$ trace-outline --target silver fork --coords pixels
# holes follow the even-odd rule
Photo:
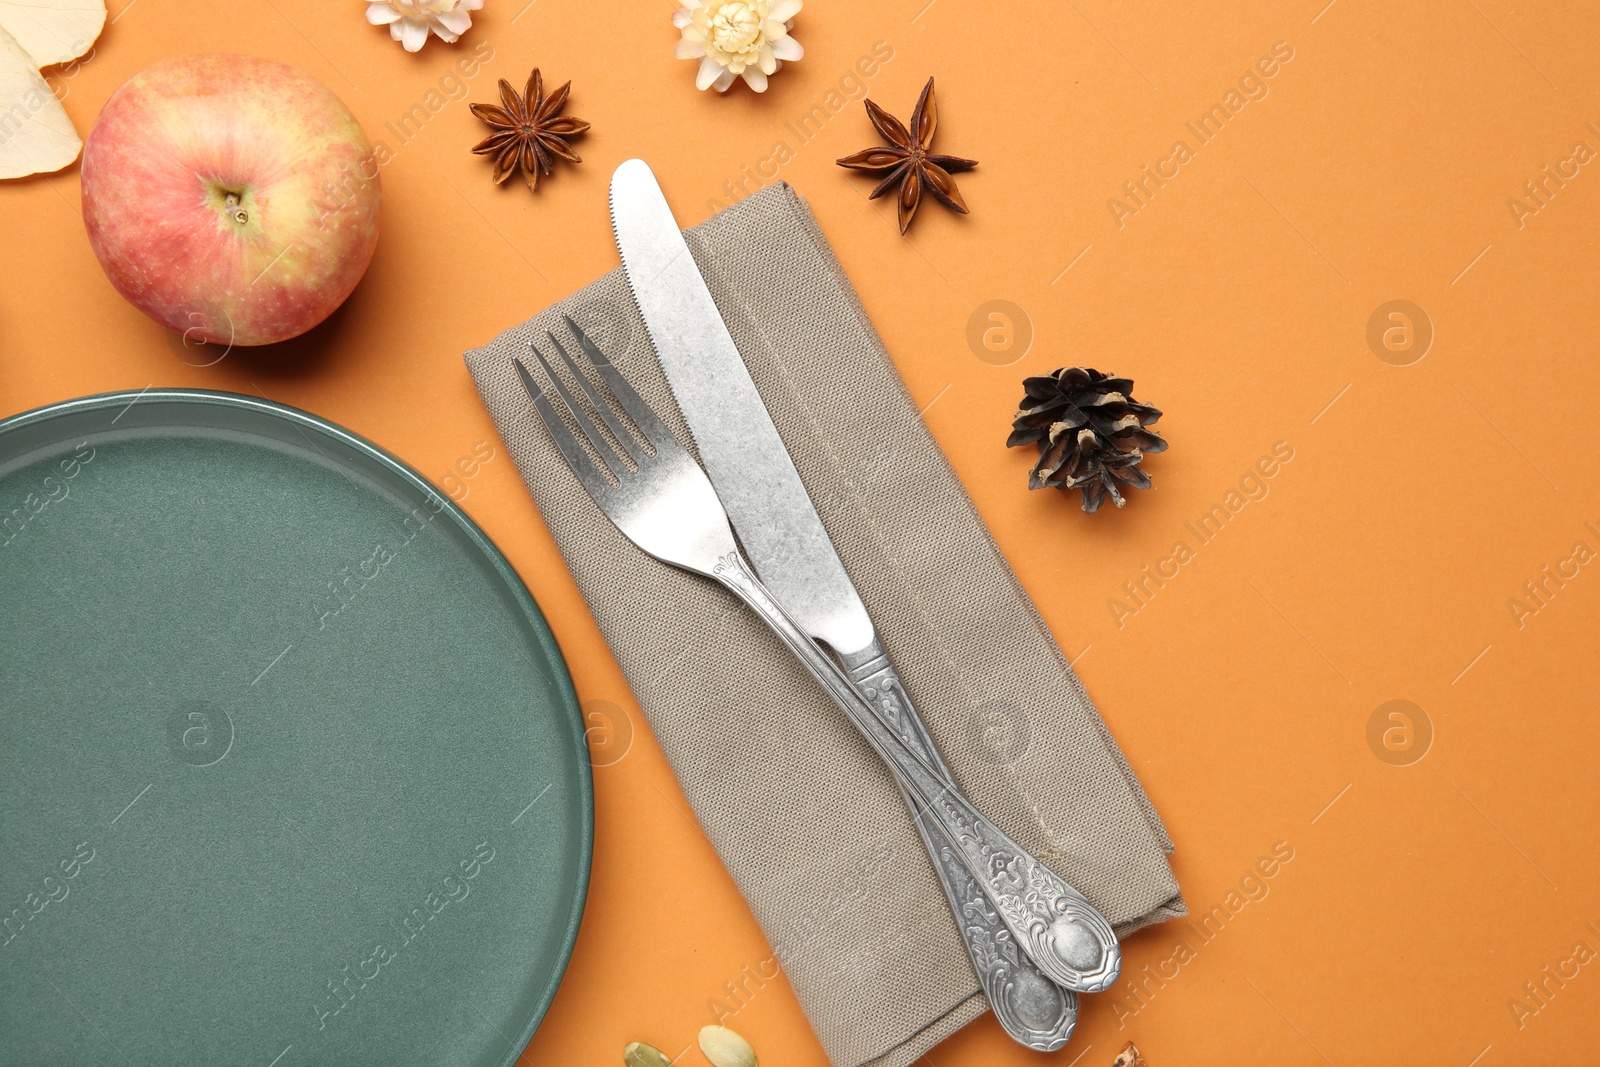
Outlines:
[[[564,366],[589,403],[580,403],[540,349],[529,344],[551,388],[542,389],[520,359],[514,362],[536,410],[575,476],[617,528],[643,551],[660,560],[719,582],[759,615],[829,694],[888,766],[907,793],[927,811],[1022,949],[1047,977],[1071,991],[1098,992],[1113,984],[1120,970],[1120,950],[1111,927],[1090,902],[1002,832],[884,723],[837,663],[796,624],[766,590],[737,546],[726,514],[706,474],[641,398],[569,317],[567,321],[594,370],[643,439],[641,444],[553,334],[548,335]],[[603,432],[587,412],[592,410],[608,432]]]

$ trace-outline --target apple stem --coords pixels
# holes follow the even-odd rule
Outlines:
[[[239,225],[245,225],[248,221],[248,213],[241,205],[241,198],[239,194],[234,192],[227,192],[224,201],[224,206],[230,218]]]

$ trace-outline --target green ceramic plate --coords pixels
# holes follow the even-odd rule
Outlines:
[[[578,706],[552,633],[510,566],[472,522],[411,469],[348,432],[295,409],[232,394],[153,390],[72,401],[0,422],[0,1060],[9,1065],[402,1065],[501,1067],[515,1062],[553,997],[579,926],[592,848],[592,785]]]

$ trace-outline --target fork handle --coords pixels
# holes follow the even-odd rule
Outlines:
[[[920,807],[902,785],[901,791],[940,880],[975,973],[998,1022],[1015,1041],[1036,1051],[1051,1052],[1065,1046],[1076,1025],[1079,1011],[1076,993],[1052,983],[1029,957],[1019,951],[1016,942],[957,853],[945,842],[934,815]],[[954,780],[883,648],[876,639],[862,651],[839,656],[856,687],[878,716],[907,746],[948,781]]]
[[[1099,992],[1114,982],[1120,970],[1120,948],[1109,924],[1085,897],[1042,864],[973,807],[965,797],[879,719],[843,669],[791,620],[736,550],[719,557],[710,574],[759,614],[814,676],[893,771],[900,783],[934,818],[938,828],[1024,951],[1056,984],[1078,992]]]

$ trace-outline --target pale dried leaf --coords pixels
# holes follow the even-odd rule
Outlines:
[[[103,30],[107,16],[104,0],[0,0],[0,28],[10,33],[31,57],[36,68],[65,63],[85,55]]]
[[[73,162],[81,151],[82,143],[60,103],[29,55],[9,33],[0,27],[0,178],[14,178],[60,170]]]

